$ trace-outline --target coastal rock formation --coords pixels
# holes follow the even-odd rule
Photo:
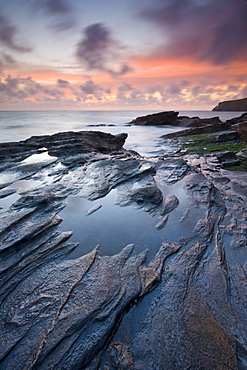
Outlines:
[[[177,125],[183,127],[199,127],[211,125],[219,125],[219,127],[222,123],[222,122],[219,118],[219,117],[206,118],[192,117],[191,118],[187,116],[178,116],[178,118]]]
[[[221,125],[222,121],[218,117],[206,118],[199,118],[198,116],[194,117],[182,116],[178,116],[179,112],[169,111],[161,112],[138,117],[129,123],[135,125],[152,126],[169,125],[173,126],[190,127],[199,127],[213,125]]]
[[[178,112],[170,111],[163,111],[165,112],[161,112],[138,117],[130,122],[130,124],[139,125],[143,125],[147,126],[151,125],[153,126],[166,125],[174,125],[176,126],[178,121],[177,120]]]
[[[21,161],[33,154],[41,153],[39,151],[48,151],[49,156],[63,157],[67,159],[69,156],[73,156],[73,161],[77,160],[74,155],[82,155],[81,159],[83,162],[83,154],[92,152],[107,153],[120,150],[123,145],[128,135],[124,133],[115,136],[110,134],[96,131],[83,131],[81,132],[73,132],[59,133],[49,136],[50,135],[40,136],[34,136],[26,140],[15,143],[10,142],[6,143],[0,143],[0,169],[7,168],[11,163]]]
[[[227,101],[220,102],[217,106],[212,109],[214,111],[239,111],[239,112],[243,111],[247,111],[247,98],[243,98],[245,99],[239,99],[235,100]]]
[[[233,119],[226,121],[227,123],[231,125],[232,126],[230,126],[232,130],[236,130],[244,141],[247,141],[247,113],[243,113],[242,116],[237,119]]]
[[[95,132],[69,133],[34,137],[18,143],[0,144],[1,165],[0,170],[0,291],[0,368],[4,370],[21,369],[85,369],[89,370],[124,369],[182,370],[186,368],[197,369],[247,369],[247,311],[246,278],[247,212],[246,171],[230,171],[223,166],[223,152],[202,155],[177,149],[173,155],[146,159],[133,151],[124,150],[123,146],[126,134],[112,135]],[[238,134],[231,132],[227,134],[219,133],[216,145],[222,145],[222,140],[239,140]],[[77,222],[69,224],[67,213],[73,199]],[[104,241],[99,237],[99,227],[107,239],[107,253],[102,253]],[[129,236],[138,240],[136,244],[125,242]],[[245,150],[237,152],[244,158]]]

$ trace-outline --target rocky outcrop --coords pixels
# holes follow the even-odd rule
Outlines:
[[[239,99],[235,100],[227,101],[220,102],[217,106],[212,109],[214,111],[239,111],[239,112],[243,111],[247,111],[247,98],[243,98],[245,99]]]
[[[0,212],[0,366],[2,370],[23,369],[100,369],[149,369],[166,370],[192,368],[243,369],[247,367],[247,337],[246,254],[247,232],[246,225],[247,213],[246,172],[232,172],[224,169],[222,163],[225,159],[218,154],[197,155],[176,151],[173,155],[147,159],[122,147],[126,135],[110,136],[100,133],[62,133],[56,135],[32,138],[19,143],[1,144],[2,165],[0,175],[0,202],[6,200]],[[70,222],[71,230],[65,227],[63,216],[71,204],[71,198],[75,201],[72,213],[76,213],[79,222]],[[108,253],[102,253],[103,240],[99,237],[99,230],[107,237]],[[139,238],[136,245],[123,242],[133,236]],[[226,133],[219,133],[219,143]]]
[[[237,131],[243,140],[247,142],[247,113],[243,113],[241,117],[236,118],[226,121],[229,124],[231,124],[231,129]]]
[[[222,121],[217,117],[207,118],[191,117],[191,118],[187,116],[178,116],[178,118],[177,125],[183,127],[201,127],[211,125],[219,126],[219,128],[222,124]]]
[[[177,118],[178,114],[178,112],[170,111],[163,111],[165,112],[161,112],[138,117],[130,122],[130,124],[137,125],[151,126],[168,125],[172,125],[176,126],[178,122]]]
[[[110,134],[96,131],[82,131],[80,132],[65,132],[59,133],[49,136],[50,135],[42,136],[34,136],[26,140],[15,143],[9,142],[4,144],[0,143],[0,168],[7,168],[8,164],[16,161],[17,162],[21,161],[33,154],[40,153],[40,150],[47,150],[49,155],[67,159],[69,156],[73,156],[73,161],[78,160],[74,157],[79,155],[82,162],[83,160],[83,154],[94,152],[104,153],[108,153],[120,150],[122,147],[128,135],[124,133],[115,136]]]
[[[135,125],[152,126],[169,125],[173,126],[190,127],[201,127],[210,125],[221,126],[222,122],[219,117],[205,118],[194,117],[182,116],[178,116],[179,112],[169,111],[161,112],[138,117],[129,123]]]

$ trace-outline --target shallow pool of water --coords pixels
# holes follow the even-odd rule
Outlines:
[[[193,228],[201,212],[194,209],[189,213],[187,218],[182,223],[181,219],[184,214],[184,210],[190,206],[185,193],[180,182],[170,186],[163,186],[162,190],[165,198],[169,194],[175,194],[178,198],[180,202],[177,208],[169,214],[168,220],[164,228],[160,230],[156,230],[156,225],[160,219],[158,214],[154,216],[140,208],[133,206],[134,205],[122,207],[115,204],[117,196],[117,189],[112,190],[108,195],[95,201],[91,201],[77,196],[69,196],[67,200],[67,205],[58,215],[63,218],[60,228],[64,231],[74,231],[69,241],[79,243],[78,247],[72,252],[69,258],[77,258],[90,252],[99,244],[99,255],[113,255],[121,251],[123,247],[129,244],[135,244],[134,253],[139,253],[145,249],[149,249],[148,261],[157,253],[163,242],[179,242],[179,238],[187,235]],[[103,206],[93,213],[87,216],[88,210],[100,203]]]

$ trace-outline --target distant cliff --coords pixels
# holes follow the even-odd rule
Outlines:
[[[243,98],[245,99],[240,99],[236,100],[226,101],[220,102],[217,106],[213,108],[213,111],[247,111],[247,98]]]

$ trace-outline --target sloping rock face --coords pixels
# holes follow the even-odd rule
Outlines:
[[[234,130],[236,130],[242,138],[243,140],[247,142],[247,113],[244,113],[244,114],[236,119],[237,118],[230,120],[226,121],[227,123],[231,125],[231,129]]]
[[[138,117],[129,123],[136,125],[143,125],[147,126],[151,125],[155,126],[162,125],[174,125],[176,126],[178,121],[177,120],[178,112],[170,111],[164,111],[166,112],[161,112],[143,116]]]
[[[246,225],[247,213],[246,172],[233,172],[225,170],[215,155],[183,155],[179,151],[172,155],[147,159],[122,147],[125,135],[106,137],[100,134],[92,134],[92,144],[82,145],[76,133],[62,133],[57,136],[32,138],[20,143],[11,144],[16,149],[12,157],[9,143],[1,144],[0,201],[6,201],[0,210],[0,368],[5,370],[22,369],[101,369],[156,369],[160,370],[195,369],[247,369],[247,277],[246,259],[247,232]],[[96,223],[102,223],[104,233],[108,234],[109,254],[101,254],[101,244],[93,245],[89,253],[82,252],[79,257],[72,254],[85,242],[85,235],[91,231],[83,229],[83,222],[91,222],[93,236],[97,241]],[[77,217],[85,211],[85,216],[70,230],[64,230],[61,214],[69,207],[69,198],[75,199],[76,207],[90,203],[90,208],[77,210]],[[131,217],[130,226],[126,233],[131,235],[132,229],[138,234],[148,236],[136,245],[128,244],[118,249],[122,242],[119,232]],[[105,224],[107,203],[105,199],[112,194],[116,195],[114,204],[110,204],[108,211],[112,213],[111,224]],[[75,148],[65,145],[67,139],[78,143]],[[139,217],[145,220],[138,229]],[[28,186],[29,182],[35,182],[36,186]]]
[[[247,111],[247,98],[243,98],[245,99],[239,99],[235,100],[227,101],[220,102],[217,106],[212,109],[214,111],[239,111],[239,112],[243,111]]]

